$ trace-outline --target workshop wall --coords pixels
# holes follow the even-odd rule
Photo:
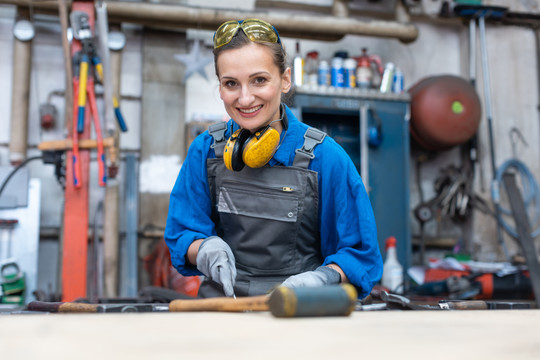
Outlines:
[[[121,151],[138,153],[140,162],[140,228],[148,226],[160,229],[165,225],[168,203],[168,196],[185,155],[185,125],[191,121],[214,121],[226,115],[219,98],[213,64],[207,65],[205,69],[207,79],[196,73],[183,83],[184,66],[174,58],[175,54],[189,53],[196,39],[203,40],[202,52],[210,57],[212,32],[204,31],[173,32],[144,29],[134,25],[124,24],[122,28],[127,37],[127,44],[123,52],[121,82],[122,110],[130,131],[120,136]],[[533,30],[523,27],[495,25],[487,23],[487,38],[493,110],[495,149],[497,166],[510,157],[516,157],[530,167],[536,179],[540,179],[538,102],[537,45]],[[346,49],[353,55],[359,55],[361,47],[368,47],[369,53],[378,54],[384,62],[393,61],[403,70],[406,89],[426,76],[452,74],[468,78],[468,30],[466,25],[455,21],[444,21],[420,17],[411,19],[419,28],[419,38],[408,45],[396,40],[349,35],[337,42],[301,40],[300,47],[303,54],[316,49],[323,58],[329,59],[335,51]],[[37,154],[36,146],[40,141],[64,138],[64,108],[62,95],[54,95],[65,87],[59,24],[54,17],[37,22],[36,36],[33,41],[33,54],[29,122],[29,155]],[[492,218],[477,212],[472,228],[467,229],[447,221],[435,222],[427,226],[426,231],[430,237],[450,238],[456,241],[462,239],[479,260],[497,260],[502,256],[496,241],[495,224]],[[12,31],[15,10],[12,6],[0,5],[0,77],[3,81],[0,94],[0,165],[8,165],[9,128],[11,103]],[[54,237],[60,226],[62,215],[62,190],[55,180],[52,167],[33,162],[29,165],[32,176],[42,181],[42,205],[40,222],[44,232]],[[435,154],[423,168],[421,183],[426,198],[433,196],[433,182],[440,169],[450,164],[460,165],[459,148]],[[480,123],[480,163],[475,185],[480,195],[489,202],[491,175],[486,117]],[[58,122],[54,129],[45,131],[39,127],[38,105],[49,100],[58,108]],[[91,175],[90,221],[94,221],[95,210],[104,193]],[[509,132],[514,126],[522,133],[526,142],[513,147]],[[411,169],[411,209],[418,201],[415,172]],[[477,88],[483,102],[480,54],[477,50]],[[291,56],[296,39],[284,38],[283,43]],[[418,233],[418,224],[411,215],[413,235]],[[126,175],[120,167],[119,182],[123,184]],[[216,6],[219,1],[205,1],[205,6]],[[246,9],[253,9],[252,1],[245,3]],[[512,251],[516,251],[512,241],[507,241]],[[412,150],[413,164],[418,151]],[[125,210],[121,209],[121,228]],[[93,164],[92,175],[98,173]]]

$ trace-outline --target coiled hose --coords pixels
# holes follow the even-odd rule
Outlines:
[[[532,211],[529,208],[532,202],[534,202],[534,216],[533,218],[529,212],[529,218],[532,227],[540,219],[540,188],[534,177],[534,176],[526,165],[517,159],[509,159],[502,164],[497,170],[496,175],[496,179],[499,185],[503,184],[502,179],[503,174],[512,169],[515,169],[520,176],[523,191],[522,195],[525,206],[528,212]],[[501,205],[500,210],[501,214],[498,220],[508,234],[517,239],[519,237],[517,231],[505,221],[502,215],[503,214],[511,216],[512,214],[511,210],[504,208]],[[531,232],[531,237],[534,238],[540,234],[540,226]]]

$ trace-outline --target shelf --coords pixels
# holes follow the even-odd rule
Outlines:
[[[396,101],[409,102],[411,97],[409,93],[382,93],[375,89],[349,88],[341,88],[326,86],[303,85],[295,88],[295,95],[326,96],[344,98],[352,98],[364,100],[368,99],[375,100]]]

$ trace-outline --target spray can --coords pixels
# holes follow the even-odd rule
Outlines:
[[[392,88],[393,79],[394,75],[394,71],[395,67],[393,63],[390,62],[386,64],[383,74],[382,80],[380,86],[380,92],[383,93],[387,93],[391,92]]]
[[[352,58],[348,58],[344,60],[344,87],[349,88],[355,88],[356,86],[356,73],[357,61]]]
[[[323,86],[329,86],[330,84],[330,67],[327,61],[322,59],[319,63],[318,70],[318,85]]]
[[[341,57],[335,57],[332,59],[331,74],[331,86],[336,87],[344,87],[344,71],[343,58]]]
[[[396,67],[394,72],[392,88],[392,92],[395,93],[403,93],[404,91],[404,77],[402,72],[400,68]]]

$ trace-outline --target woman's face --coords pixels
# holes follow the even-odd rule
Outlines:
[[[238,49],[226,50],[220,54],[217,60],[217,65],[219,72],[220,96],[224,103],[225,108],[228,114],[239,126],[252,132],[269,123],[280,118],[280,104],[281,94],[288,92],[291,86],[291,73],[289,67],[282,75],[274,62],[270,49],[263,45],[252,42]],[[281,122],[272,123],[281,132]]]

